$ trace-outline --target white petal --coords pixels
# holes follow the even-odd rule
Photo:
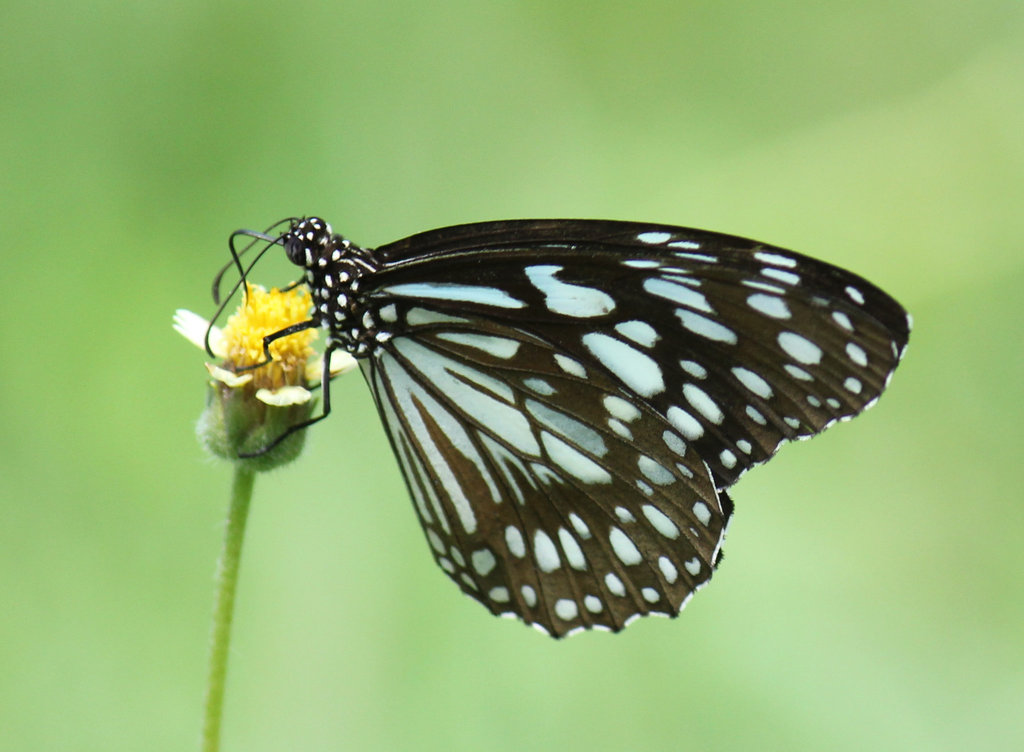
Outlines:
[[[355,358],[345,351],[339,350],[335,350],[331,356],[331,362],[330,373],[332,377],[341,374],[346,373],[356,368],[358,364]],[[322,374],[323,366],[323,358],[320,356],[307,363],[305,373],[307,381],[314,384],[319,383]]]
[[[238,374],[211,364],[207,363],[205,365],[209,373],[215,380],[219,381],[232,388],[237,388],[251,381],[253,377],[252,372],[247,372],[242,374]]]
[[[275,390],[271,390],[263,388],[256,392],[256,398],[268,405],[277,406],[285,406],[301,404],[308,402],[312,395],[310,391],[302,387],[296,386],[285,386]]]
[[[221,358],[226,357],[226,351],[223,344],[222,330],[218,327],[210,327],[210,322],[197,314],[185,309],[177,309],[174,315],[173,328],[192,343],[201,349],[205,349],[205,341],[207,329],[209,329],[209,342],[214,355]]]

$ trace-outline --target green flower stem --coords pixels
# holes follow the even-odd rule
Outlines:
[[[255,472],[243,462],[236,462],[231,502],[227,520],[223,548],[217,575],[211,642],[210,657],[202,736],[202,752],[218,752],[231,627],[242,545],[254,482]]]

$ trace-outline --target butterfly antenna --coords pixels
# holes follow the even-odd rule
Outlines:
[[[211,330],[226,308],[235,292],[240,288],[247,292],[247,276],[270,247],[282,244],[282,235],[271,235],[275,229],[286,223],[291,223],[292,219],[283,219],[269,226],[264,232],[242,229],[234,231],[229,238],[229,248],[232,259],[219,270],[212,283],[212,297],[218,308],[211,319],[204,338],[204,348],[211,357],[215,356],[209,342]],[[239,277],[226,296],[221,300],[220,288],[224,275],[233,265],[238,271]],[[241,257],[261,241],[266,244],[247,267],[243,267]],[[240,250],[236,250],[235,243],[237,237],[248,237],[252,239]]]
[[[241,266],[241,256],[248,252],[254,245],[261,241],[273,244],[280,242],[280,236],[270,235],[274,230],[282,225],[294,221],[289,218],[274,223],[261,233],[256,231],[245,229],[236,230],[229,238],[229,249],[231,253],[232,259],[220,269],[213,279],[212,288],[212,298],[216,304],[221,303],[220,292],[220,286],[223,278],[227,271],[234,265],[243,281],[246,273]],[[235,240],[240,236],[253,238],[246,246],[239,251],[235,250]],[[237,285],[232,290],[232,294],[237,289]]]

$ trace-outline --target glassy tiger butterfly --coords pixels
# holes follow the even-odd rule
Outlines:
[[[353,245],[319,218],[288,219],[264,233],[240,231],[232,237],[249,236],[284,248],[289,260],[302,268],[315,305],[310,320],[269,339],[303,328],[325,328],[328,352],[341,349],[358,358],[437,563],[460,588],[496,614],[515,616],[556,637],[592,627],[619,631],[636,617],[652,613],[674,616],[712,575],[733,507],[726,490],[748,469],[770,459],[787,440],[807,438],[872,406],[886,387],[907,345],[911,319],[895,299],[857,275],[796,253],[740,237],[667,225],[597,220],[515,220],[470,224],[433,230],[373,249]],[[330,411],[330,381],[325,372],[323,416]]]

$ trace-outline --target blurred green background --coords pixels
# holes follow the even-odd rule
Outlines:
[[[203,458],[192,432],[204,398],[203,356],[170,330],[175,307],[211,312],[208,286],[233,228],[262,227],[286,215],[320,213],[353,240],[372,246],[439,225],[508,217],[577,216],[663,221],[756,237],[847,266],[887,289],[916,315],[908,356],[878,408],[750,474],[732,492],[737,505],[723,568],[678,620],[642,620],[620,635],[588,634],[557,643],[515,623],[496,620],[454,588],[432,562],[364,384],[355,374],[336,386],[336,413],[310,433],[306,455],[258,483],[243,565],[224,731],[224,750],[822,750],[1007,750],[1024,748],[1024,503],[1019,472],[1024,416],[1024,6],[1017,0],[774,4],[531,0],[492,2],[7,2],[0,7],[0,205],[5,283],[0,306],[0,748],[7,750],[196,750],[213,584],[231,469]],[[259,276],[274,283],[289,272],[270,262]]]

